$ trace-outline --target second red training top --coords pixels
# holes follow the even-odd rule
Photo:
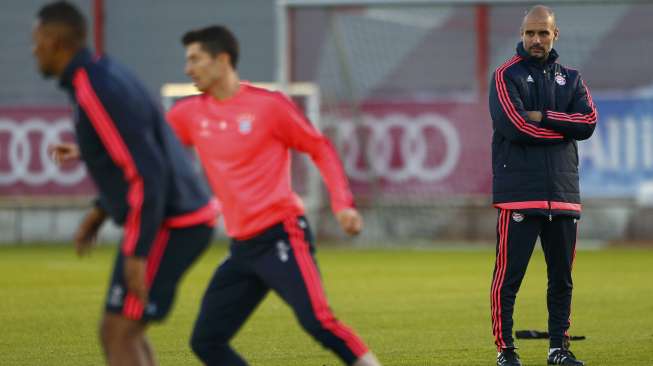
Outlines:
[[[232,98],[221,101],[207,94],[186,98],[177,103],[168,113],[167,117],[182,142],[195,148],[213,191],[221,202],[227,234],[231,237],[241,239],[251,237],[291,215],[299,215],[305,212],[301,200],[291,187],[289,147],[307,153],[319,169],[330,193],[331,203],[334,212],[353,207],[353,198],[339,159],[329,140],[313,127],[293,103],[283,94],[256,87],[242,82],[238,91]]]

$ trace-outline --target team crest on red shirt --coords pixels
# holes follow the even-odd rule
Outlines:
[[[241,134],[249,134],[251,131],[254,118],[252,115],[243,115],[238,117],[238,129]]]

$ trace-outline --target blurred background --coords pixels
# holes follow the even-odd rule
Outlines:
[[[243,80],[278,83],[305,109],[315,125],[331,137],[340,154],[367,226],[357,245],[409,246],[445,241],[460,243],[493,243],[497,213],[491,206],[491,123],[487,107],[487,87],[493,70],[514,54],[524,13],[535,2],[407,0],[403,1],[291,0],[156,1],[152,0],[74,1],[89,19],[89,42],[97,51],[114,57],[135,71],[165,107],[185,92],[167,92],[166,85],[188,82],[183,73],[183,49],[178,40],[189,29],[219,23],[232,29],[241,43],[240,73]],[[653,245],[653,105],[653,73],[648,60],[653,59],[653,40],[650,36],[653,1],[538,1],[554,8],[562,37],[556,44],[561,63],[581,71],[600,113],[595,136],[579,144],[583,214],[580,229],[581,246],[630,243]],[[57,140],[72,140],[69,103],[54,82],[41,79],[31,55],[31,30],[37,9],[48,1],[4,0],[0,20],[0,207],[0,242],[68,241],[93,197],[93,187],[81,165],[54,166],[47,157],[47,146]],[[307,159],[295,159],[295,187],[305,198],[313,225],[321,236],[339,238],[324,191]],[[102,232],[105,240],[117,240],[120,231],[110,225]]]

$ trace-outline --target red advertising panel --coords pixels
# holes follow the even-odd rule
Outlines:
[[[0,197],[23,196],[50,196],[92,195],[94,188],[81,162],[68,163],[58,166],[51,159],[48,152],[48,147],[57,142],[66,141],[70,142],[74,140],[72,123],[69,109],[57,107],[49,108],[19,108],[0,108]]]
[[[492,128],[486,106],[475,103],[418,103],[414,102],[396,103],[365,103],[354,117],[343,114],[323,116],[326,122],[333,121],[324,127],[340,148],[340,154],[356,195],[361,196],[416,199],[435,198],[452,195],[467,195],[488,194],[491,189],[491,138]]]
[[[472,103],[367,102],[355,113],[334,113],[332,109],[323,113],[324,129],[339,148],[344,167],[357,197],[373,199],[423,199],[465,195],[489,194],[491,187],[491,123],[485,106]],[[73,128],[69,110],[65,108],[0,108],[0,195],[4,197],[17,196],[64,196],[93,194],[94,188],[81,162],[71,163],[58,166],[48,156],[48,146],[59,141],[73,141]]]

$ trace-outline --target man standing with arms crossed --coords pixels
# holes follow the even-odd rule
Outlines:
[[[597,119],[597,113],[589,92],[578,71],[564,67],[556,62],[558,55],[552,46],[559,36],[553,11],[547,7],[539,5],[532,8],[524,18],[521,28],[521,41],[517,46],[517,54],[495,71],[490,89],[490,108],[494,131],[492,143],[493,167],[493,204],[499,211],[497,229],[497,251],[491,293],[491,302],[493,333],[498,350],[497,366],[521,366],[512,335],[514,302],[537,239],[540,237],[547,265],[548,282],[547,301],[549,316],[550,347],[547,361],[549,365],[583,366],[570,350],[567,331],[570,325],[572,290],[572,270],[575,253],[577,225],[581,210],[579,187],[577,141],[589,138],[593,133]]]
[[[214,192],[220,201],[227,232],[232,239],[230,254],[217,270],[206,291],[191,341],[193,351],[206,365],[242,366],[247,364],[228,343],[271,288],[290,305],[303,328],[325,347],[332,350],[345,364],[359,366],[379,366],[379,362],[356,335],[334,317],[327,303],[315,259],[313,240],[300,198],[291,189],[289,148],[307,153],[318,167],[329,189],[333,211],[343,230],[350,235],[358,234],[362,227],[362,220],[354,205],[346,177],[339,160],[328,139],[312,127],[293,103],[280,93],[262,89],[240,81],[236,68],[238,60],[238,42],[229,30],[220,25],[187,32],[181,40],[186,50],[186,73],[203,94],[179,101],[168,114],[168,119],[184,144],[195,148]]]
[[[75,117],[75,133],[77,144],[58,144],[51,150],[56,161],[61,162],[81,157],[98,189],[99,195],[96,205],[83,220],[75,237],[76,250],[80,255],[88,251],[106,217],[110,217],[124,228],[124,236],[116,259],[100,330],[100,337],[108,365],[120,366],[155,365],[154,353],[145,335],[149,322],[163,319],[169,312],[180,278],[205,249],[211,238],[218,207],[203,187],[200,178],[192,169],[183,147],[165,122],[158,108],[139,81],[121,65],[106,57],[94,57],[86,47],[86,23],[80,12],[67,2],[59,1],[40,8],[33,34],[33,52],[43,76],[57,78],[61,87],[71,95]]]

